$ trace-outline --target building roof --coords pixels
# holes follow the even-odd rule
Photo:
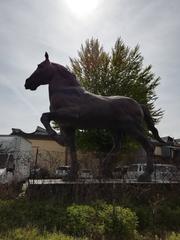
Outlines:
[[[0,140],[1,142],[2,138],[4,139],[3,142],[6,138],[6,140],[11,141],[11,138],[15,137],[16,138],[17,137],[22,138],[26,141],[30,143],[31,143],[26,137],[22,135],[12,134],[7,134],[9,135],[5,134],[0,134]],[[7,139],[10,138],[9,140]]]
[[[175,139],[175,140],[179,145],[180,143],[180,137],[179,139]]]
[[[45,129],[39,126],[38,126],[34,132],[30,133],[26,133],[20,129],[16,128],[12,128],[12,133],[9,135],[15,135],[22,136],[26,138],[37,139],[46,139],[48,140],[52,138],[48,135],[48,134]]]

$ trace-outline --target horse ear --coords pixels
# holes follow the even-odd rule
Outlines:
[[[48,62],[49,60],[49,56],[47,52],[45,52],[45,58]]]

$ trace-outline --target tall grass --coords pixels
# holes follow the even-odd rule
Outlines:
[[[31,227],[28,227],[24,228],[19,228],[6,232],[8,233],[0,234],[0,240],[86,240],[86,238],[76,238],[62,234],[62,233],[55,232],[51,233],[44,231],[46,232],[41,232],[36,228]]]

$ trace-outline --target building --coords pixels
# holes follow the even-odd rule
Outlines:
[[[48,169],[49,172],[53,174],[58,167],[71,164],[69,160],[67,149],[57,143],[49,136],[44,128],[37,127],[35,131],[31,133],[24,133],[21,129],[13,128],[10,136],[16,136],[26,140],[31,143],[32,154],[30,163],[32,168],[43,168]],[[173,164],[180,167],[180,141],[174,139],[169,137],[163,138],[167,145],[163,145],[155,140],[151,139],[152,142],[155,146],[154,156],[154,160],[156,163]],[[81,152],[77,152],[77,156],[79,164],[81,169],[91,169],[94,174],[98,176],[99,170],[99,166],[101,162],[104,158],[104,153],[101,157],[95,152],[87,152],[85,153]],[[146,163],[146,152],[141,148],[134,152],[126,154],[119,153],[118,157],[120,165],[130,163]],[[21,149],[18,150],[21,151]]]
[[[32,156],[32,145],[30,141],[21,136],[0,135],[0,183],[5,183],[18,182],[23,181],[29,177],[30,171],[30,163]]]
[[[180,168],[180,140],[178,139],[173,139],[172,137],[168,136],[167,137],[163,137],[162,140],[167,144],[163,144],[154,139],[151,138],[149,139],[154,146],[155,147],[154,152],[153,159],[154,163],[161,164],[171,164],[176,165],[177,168]],[[141,146],[140,148],[135,151],[136,152],[131,152],[124,154],[124,156],[121,153],[120,156],[120,165],[144,163],[146,163],[147,159],[146,153],[144,149]],[[124,157],[124,161],[121,160],[123,160],[123,156]]]
[[[180,141],[169,136],[162,138],[166,144],[166,145],[159,143],[156,141],[154,141],[155,146],[155,150],[154,154],[155,158],[156,161],[162,163],[167,164],[167,163],[176,165],[179,169],[180,167]]]
[[[53,173],[57,167],[61,166],[66,164],[67,160],[66,148],[62,146],[61,146],[53,140],[51,138],[47,133],[45,129],[38,126],[34,132],[30,133],[26,133],[21,130],[22,129],[13,128],[12,131],[11,136],[20,136],[26,139],[31,142],[32,146],[32,157],[31,166],[34,167],[39,167],[48,169],[51,173]]]

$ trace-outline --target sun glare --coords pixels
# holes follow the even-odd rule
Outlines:
[[[64,1],[66,2],[68,6],[72,13],[78,17],[86,17],[94,11],[97,7],[100,1],[101,0],[68,0]]]

